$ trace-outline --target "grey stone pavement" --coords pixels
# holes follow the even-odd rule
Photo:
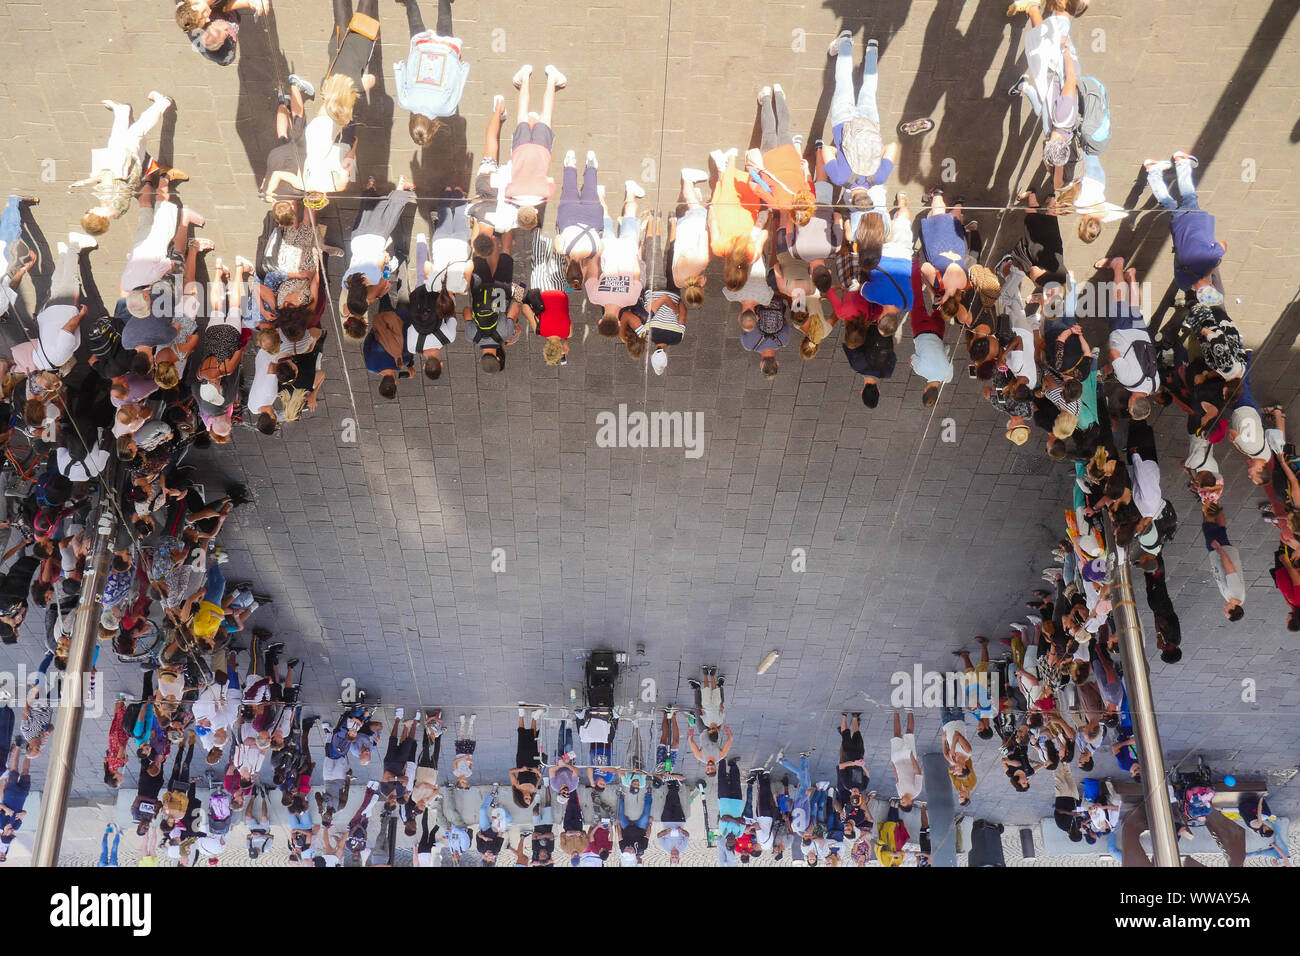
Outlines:
[[[865,710],[868,765],[882,791],[893,786],[888,761],[890,675],[917,665],[945,671],[974,634],[1004,635],[1059,537],[1072,475],[1029,446],[1017,450],[1002,438],[1000,418],[960,371],[932,414],[922,409],[905,335],[896,376],[868,412],[834,338],[812,362],[786,349],[780,376],[767,384],[737,345],[732,313],[715,300],[689,318],[687,340],[661,379],[594,334],[593,312],[575,307],[575,345],[567,368],[547,368],[533,336],[513,346],[506,374],[484,378],[460,341],[440,382],[403,381],[399,403],[378,400],[357,348],[342,345],[333,318],[320,411],[272,438],[239,429],[233,449],[201,458],[213,481],[245,480],[259,498],[226,526],[230,578],[253,577],[276,601],[257,616],[306,661],[307,700],[330,713],[345,679],[382,694],[384,716],[396,705],[478,713],[479,774],[503,779],[512,759],[516,699],[566,706],[586,650],[606,646],[632,654],[621,698],[638,698],[647,679],[658,701],[688,702],[687,678],[711,662],[727,677],[728,715],[742,763],[817,745],[819,776],[830,771],[840,710]],[[570,81],[556,101],[556,151],[596,149],[609,188],[647,172],[651,203],[672,210],[680,165],[702,165],[709,149],[756,142],[754,92],[766,82],[785,86],[797,128],[818,137],[829,102],[827,42],[841,27],[881,39],[880,106],[884,125],[931,115],[937,130],[905,142],[896,182],[914,202],[952,158],[969,207],[998,206],[1041,177],[1029,108],[1004,94],[1022,68],[1022,20],[1006,21],[1003,2],[769,3],[755,9],[667,1],[512,4],[457,2],[453,16],[472,68],[461,107],[463,121],[419,163],[385,89],[408,36],[402,6],[381,0],[383,82],[362,115],[361,177],[414,175],[425,198],[465,169],[463,138],[476,166],[492,93],[506,92],[520,62],[560,65]],[[1111,199],[1139,209],[1155,205],[1138,185],[1141,160],[1185,147],[1200,155],[1199,194],[1231,245],[1222,271],[1234,317],[1257,352],[1255,396],[1296,413],[1300,208],[1295,199],[1300,36],[1294,0],[1123,4],[1099,0],[1074,27],[1084,68],[1107,83],[1116,130],[1105,160]],[[270,27],[245,19],[238,64],[222,70],[189,51],[165,2],[60,0],[0,7],[0,53],[11,66],[0,80],[0,186],[44,198],[26,221],[48,283],[50,250],[85,207],[65,190],[108,134],[104,96],[142,106],[151,88],[175,97],[157,154],[192,174],[179,195],[205,216],[219,255],[251,254],[266,210],[255,192],[273,136],[274,85],[291,67],[316,80],[326,69],[329,3],[279,0]],[[1273,548],[1239,457],[1223,456],[1226,507],[1250,585],[1244,623],[1225,622],[1194,521],[1165,552],[1185,637],[1182,664],[1150,663],[1167,759],[1205,753],[1216,769],[1286,781],[1297,762],[1300,701],[1296,647],[1268,573]],[[596,447],[596,415],[619,407],[704,413],[705,453]],[[1167,219],[1148,210],[1086,248],[1067,235],[1067,259],[1082,278],[1097,255],[1128,252],[1160,299],[1172,278]],[[1041,786],[1019,796],[1002,782],[994,746],[977,743],[975,814],[1016,824],[1040,819],[1051,805]],[[1194,514],[1175,464],[1184,453],[1181,416],[1165,413],[1157,426],[1168,498]],[[107,716],[87,723],[77,767],[76,796],[98,801]],[[116,225],[90,260],[104,298],[110,298],[132,229]],[[1019,238],[1018,216],[976,211],[993,259]],[[0,669],[40,661],[38,636],[0,652]],[[136,692],[138,670],[106,661],[101,687]],[[917,711],[921,750],[937,744],[938,712]],[[356,207],[344,196],[332,206],[336,232]],[[754,670],[772,649],[782,657],[764,676]],[[1297,801],[1288,787],[1275,802],[1294,814]],[[492,573],[493,550],[504,549],[505,572]],[[795,548],[807,554],[804,574],[791,569]],[[415,229],[427,230],[428,197]],[[939,440],[949,418],[956,441]]]

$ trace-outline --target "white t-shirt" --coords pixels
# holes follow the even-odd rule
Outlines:
[[[408,326],[406,333],[406,349],[413,355],[417,355],[427,348],[442,348],[442,343],[433,335],[422,336],[414,327]],[[457,323],[456,317],[453,315],[444,320],[440,327],[441,334],[448,339],[448,344],[456,339]]]
[[[368,285],[375,285],[383,279],[382,260],[389,241],[388,237],[371,234],[355,234],[350,241],[351,259],[343,277],[342,293],[346,296],[346,281],[352,275],[358,273],[363,275]]]
[[[707,210],[702,207],[689,210],[682,216],[677,219],[673,266],[675,282],[679,283],[691,275],[697,274],[696,264],[707,266],[710,256],[710,252],[707,221]]]
[[[1160,382],[1158,373],[1150,377],[1145,376],[1132,348],[1133,343],[1150,342],[1150,336],[1147,331],[1139,329],[1123,329],[1110,332],[1108,347],[1119,353],[1119,357],[1113,360],[1112,364],[1115,376],[1118,382],[1131,392],[1150,395],[1157,390]]]
[[[467,294],[469,290],[469,281],[466,276],[467,268],[470,263],[470,251],[468,243],[460,239],[445,238],[434,240],[431,245],[430,258],[432,265],[432,273],[425,287],[430,291],[439,291],[445,277],[446,290],[453,294]]]
[[[1032,389],[1038,384],[1038,376],[1034,353],[1034,339],[1033,334],[1028,328],[1012,326],[1011,332],[1019,337],[1022,348],[1007,353],[1005,364],[1012,374],[1025,377]]]
[[[598,251],[601,247],[600,236],[600,230],[588,225],[580,224],[574,224],[566,227],[557,234],[557,244],[565,255],[572,256],[583,259]],[[680,243],[680,231],[677,236]]]
[[[772,302],[773,291],[767,280],[767,263],[762,255],[757,255],[753,261],[746,284],[738,291],[733,291],[723,286],[723,295],[728,301],[739,302],[751,300],[760,305],[768,305]]]
[[[33,362],[39,369],[50,370],[58,369],[73,356],[81,341],[80,330],[68,332],[63,328],[77,313],[77,307],[69,305],[52,305],[45,308],[37,316],[39,332],[39,343],[33,352]]]
[[[87,454],[85,458],[74,462],[68,448],[60,448],[56,455],[57,470],[72,482],[83,482],[88,481],[101,474],[109,460],[109,452],[97,446]]]
[[[1165,505],[1160,482],[1160,470],[1157,462],[1144,460],[1134,453],[1130,460],[1130,471],[1132,486],[1132,495],[1134,504],[1142,515],[1153,519],[1159,516]]]
[[[259,349],[255,357],[255,368],[247,400],[247,408],[254,413],[259,413],[263,408],[274,404],[279,392],[279,383],[276,375],[269,370],[276,357],[263,349]]]
[[[1245,594],[1244,578],[1241,571],[1242,567],[1238,550],[1234,545],[1222,546],[1222,552],[1231,562],[1235,569],[1233,574],[1226,574],[1221,554],[1217,550],[1210,551],[1210,561],[1212,573],[1219,590],[1225,601],[1234,600],[1244,602]]]
[[[304,143],[302,179],[304,191],[334,192],[334,173],[343,171],[342,159],[347,149],[340,143],[335,142],[340,129],[328,115],[321,115],[307,123],[304,132]]]
[[[891,760],[898,777],[898,792],[900,797],[906,795],[919,796],[922,786],[922,778],[913,765],[913,758],[915,754],[915,739],[913,734],[906,734],[903,738],[895,737],[891,738]]]

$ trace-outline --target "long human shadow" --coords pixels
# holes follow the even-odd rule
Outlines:
[[[236,130],[250,167],[259,184],[265,174],[265,163],[268,152],[276,145],[275,124],[277,90],[288,90],[287,77],[291,71],[279,45],[275,16],[273,14],[255,28],[243,30],[240,39],[240,53],[236,63],[239,85],[235,122]]]
[[[1191,145],[1184,143],[1167,143],[1169,154],[1179,148],[1190,149],[1199,161],[1198,176],[1202,176],[1215,160],[1228,133],[1234,125],[1276,54],[1282,38],[1300,11],[1300,5],[1293,0],[1272,0],[1236,70],[1209,112],[1209,118]],[[1145,276],[1170,239],[1167,216],[1148,216],[1122,220],[1111,247],[1125,255],[1141,276]],[[1182,319],[1174,310],[1175,288],[1171,280],[1157,306],[1152,310],[1151,327],[1163,331]],[[1127,208],[1137,208],[1146,188],[1145,174],[1138,168],[1134,182],[1122,204]],[[1159,208],[1150,199],[1145,208]]]
[[[1300,357],[1294,347],[1300,335],[1300,289],[1284,309],[1260,347],[1256,349],[1251,360],[1252,389],[1256,400],[1262,407],[1275,402],[1285,404],[1292,402],[1296,395],[1296,382],[1300,380]]]
[[[956,27],[962,8],[954,4],[937,4],[925,28],[922,57],[935,66],[929,77],[917,76],[909,89],[900,120],[932,117],[942,103],[945,118],[923,142],[930,142],[925,152],[905,144],[898,165],[899,180],[936,179],[939,165],[946,157],[955,160],[957,180],[965,191],[983,191],[989,183],[1006,182],[1016,162],[1013,153],[1001,150],[1001,137],[972,135],[973,131],[1000,127],[1006,112],[1002,92],[1018,73],[1018,43],[1012,43],[1005,57],[991,99],[982,95],[981,86],[970,83],[970,77],[984,78],[992,68],[1005,31],[1016,27],[1006,19],[1001,5],[981,3],[964,33]],[[923,162],[926,153],[934,162]],[[882,87],[889,79],[882,76]]]

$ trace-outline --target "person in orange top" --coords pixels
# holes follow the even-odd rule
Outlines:
[[[708,213],[710,253],[723,260],[723,285],[734,292],[744,287],[754,260],[761,250],[754,241],[753,234],[761,202],[745,171],[735,166],[736,150],[732,149],[726,152],[714,151],[711,157],[719,172]]]
[[[795,145],[791,129],[790,114],[781,85],[764,86],[758,96],[761,133],[761,163],[749,163],[770,192],[757,190],[760,199],[769,206],[782,211],[788,210],[796,226],[806,226],[811,219],[816,207],[815,195],[804,163]]]

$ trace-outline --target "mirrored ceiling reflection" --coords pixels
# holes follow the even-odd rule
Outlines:
[[[1294,302],[1277,277],[1295,256],[1294,161],[1271,127],[1293,113],[1277,56],[1294,12],[1274,3],[1254,17],[1204,13],[1199,41],[1176,4],[1155,3],[1141,24],[1108,3],[908,4],[738,12],[662,2],[594,11],[563,1],[534,11],[336,0],[329,21],[299,0],[184,1],[162,22],[68,22],[15,3],[10,35],[43,70],[11,120],[3,165],[14,191],[2,213],[6,534],[0,577],[0,737],[5,743],[0,852],[17,864],[743,866],[1135,865],[1174,852],[1203,864],[1286,865],[1298,712],[1290,631],[1297,605]],[[1176,45],[1178,68],[1149,48]]]

